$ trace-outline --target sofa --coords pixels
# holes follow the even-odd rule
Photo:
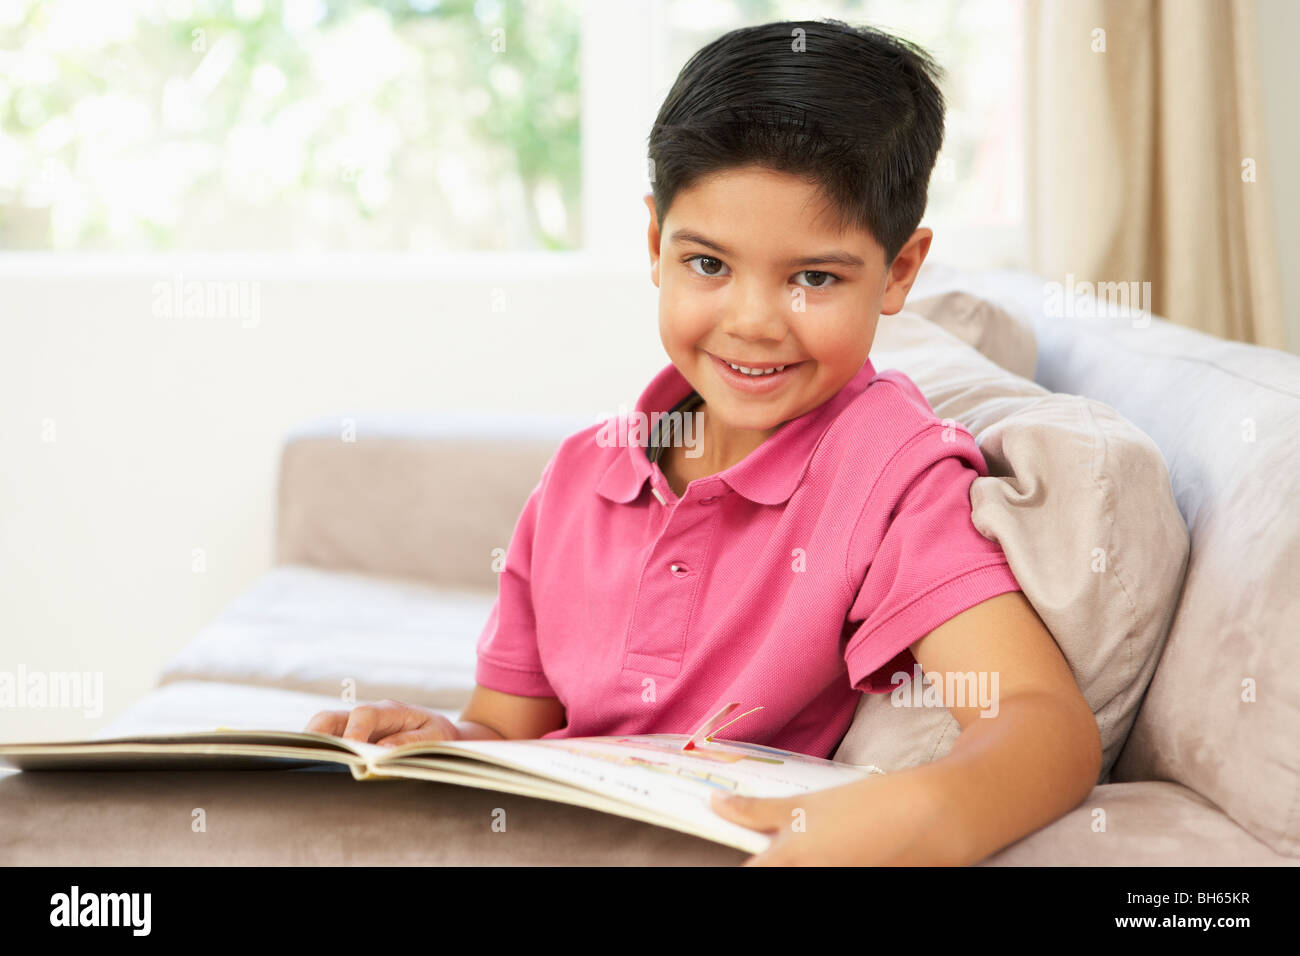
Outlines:
[[[1184,550],[1173,555],[1174,585],[1145,626],[1154,635],[1124,686],[1128,704],[1102,778],[1084,804],[977,865],[1300,865],[1300,645],[1293,626],[1300,614],[1300,356],[1221,340],[1152,317],[1142,324],[1103,316],[1063,317],[1049,305],[1043,277],[1019,271],[970,273],[928,264],[911,296],[952,342],[1057,396],[1085,396],[1133,426],[1156,451]],[[388,697],[422,705],[457,719],[474,683],[475,642],[493,603],[497,572],[519,511],[560,439],[592,422],[569,417],[531,415],[379,415],[309,421],[286,435],[280,460],[274,566],[168,661],[152,691],[100,731],[99,737],[231,727],[301,729],[315,712]],[[357,781],[337,771],[7,773],[0,775],[0,862],[11,864],[223,865],[228,864],[735,865],[747,854],[682,833],[577,807],[483,790],[412,781]],[[886,771],[941,756],[943,747],[910,745]],[[190,827],[195,807],[205,810],[206,830]],[[510,822],[503,833],[491,824],[501,808]]]

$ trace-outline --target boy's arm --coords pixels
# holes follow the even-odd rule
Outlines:
[[[941,686],[948,686],[944,674],[985,673],[990,686],[998,690],[986,717],[976,701],[963,706],[944,700],[963,731],[947,756],[906,772],[938,797],[941,809],[934,823],[949,846],[961,847],[959,863],[975,863],[1055,820],[1080,804],[1096,785],[1102,763],[1102,746],[1096,721],[1054,639],[1021,590],[1000,594],[957,615],[911,646],[913,655],[925,673],[933,673]]]
[[[472,740],[495,739],[536,739],[565,725],[565,710],[560,701],[553,697],[528,697],[504,693],[476,685],[472,698],[456,724],[461,739]]]
[[[772,845],[745,865],[968,865],[981,860],[1060,817],[1086,799],[1100,774],[1101,742],[1096,722],[1055,642],[1021,591],[994,596],[950,619],[910,646],[924,672],[941,679],[944,673],[997,673],[996,716],[982,717],[978,706],[947,706],[963,729],[949,754],[930,763],[789,799],[745,797],[723,802],[716,793],[711,802],[715,812],[741,825],[775,833]],[[794,812],[808,823],[798,832],[790,826]]]

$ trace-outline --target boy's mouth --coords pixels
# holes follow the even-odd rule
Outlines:
[[[766,362],[749,365],[744,362],[725,359],[707,352],[710,356],[722,379],[734,388],[749,394],[760,394],[774,391],[787,381],[804,363],[803,361],[790,363],[776,363]]]

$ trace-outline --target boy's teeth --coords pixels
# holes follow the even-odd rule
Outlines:
[[[736,365],[728,362],[730,367],[748,375],[758,376],[773,374],[782,370],[787,366],[782,365],[764,370],[753,369]]]

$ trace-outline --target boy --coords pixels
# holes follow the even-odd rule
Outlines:
[[[868,356],[880,315],[898,313],[928,251],[932,231],[917,228],[944,128],[938,69],[922,50],[887,35],[833,21],[777,22],[733,31],[701,49],[684,67],[658,114],[649,140],[653,193],[647,197],[651,275],[660,292],[659,333],[671,361],[642,392],[635,409],[656,424],[647,442],[611,442],[605,422],[568,437],[547,465],[518,522],[502,573],[499,595],[479,642],[478,686],[460,722],[392,701],[317,715],[307,728],[392,745],[420,739],[494,739],[690,732],[729,699],[764,707],[736,729],[742,739],[829,758],[851,723],[859,692],[888,693],[894,673],[996,672],[1000,694],[993,715],[945,701],[964,730],[949,756],[925,765],[790,800],[715,801],[715,811],[741,824],[778,832],[770,849],[750,862],[966,864],[979,860],[1075,807],[1094,787],[1102,758],[1097,726],[1050,634],[1021,592],[1001,550],[971,525],[969,486],[988,469],[970,433],[941,423],[914,384],[897,370],[877,374]],[[697,416],[698,455],[684,447],[680,415]]]

